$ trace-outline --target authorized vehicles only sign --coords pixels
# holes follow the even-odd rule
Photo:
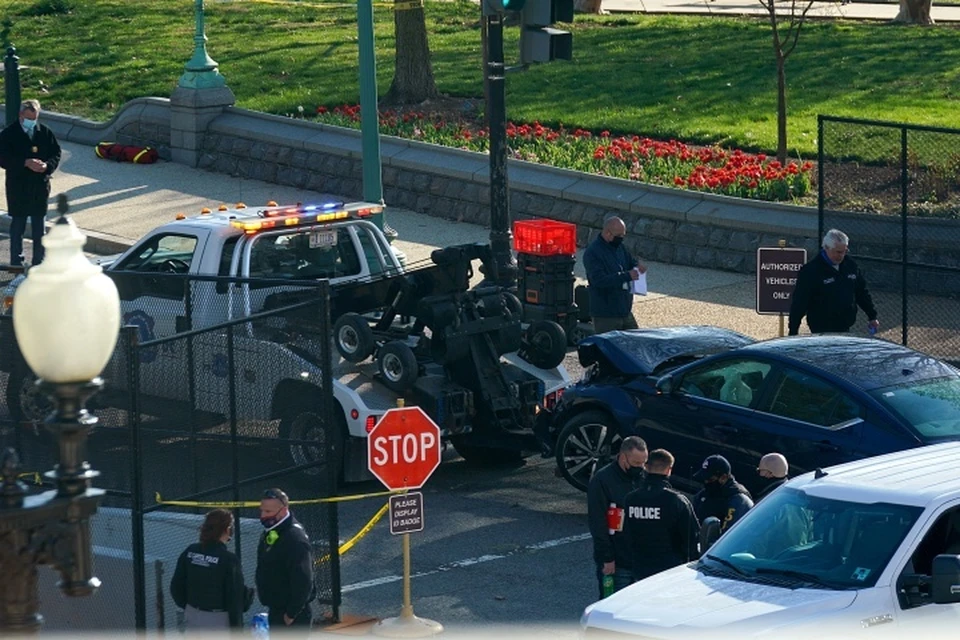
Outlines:
[[[806,250],[798,248],[757,248],[757,287],[756,310],[758,314],[788,314],[790,310],[792,295],[796,285],[797,273],[806,262]]]

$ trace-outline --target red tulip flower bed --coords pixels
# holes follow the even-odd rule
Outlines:
[[[553,129],[535,122],[531,124],[508,123],[506,129],[509,152],[514,158],[577,171],[627,179],[641,182],[746,198],[775,201],[789,201],[802,198],[810,192],[812,163],[789,162],[785,165],[764,155],[713,147],[692,146],[674,140],[661,141],[639,136],[613,136],[607,131],[596,134],[580,129]],[[450,120],[439,114],[384,111],[379,116],[381,134],[480,152],[489,150],[489,137],[487,129],[465,118]],[[330,109],[317,107],[317,120],[323,123],[360,129],[360,105],[345,105]]]

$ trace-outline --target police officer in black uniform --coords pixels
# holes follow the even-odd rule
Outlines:
[[[703,488],[692,498],[696,515],[701,522],[710,516],[719,518],[723,532],[754,506],[751,494],[743,485],[736,481],[729,461],[721,455],[710,455],[704,461],[700,469],[693,475],[693,479],[703,483]]]
[[[623,440],[616,460],[596,472],[588,484],[588,521],[593,544],[600,598],[604,597],[603,580],[605,576],[613,576],[615,591],[628,586],[632,581],[632,560],[629,547],[622,531],[623,511],[627,494],[643,482],[644,472],[643,466],[647,458],[647,445],[639,436],[629,436]]]
[[[228,510],[215,509],[207,513],[200,531],[200,542],[189,546],[179,557],[170,587],[171,595],[177,606],[185,610],[186,626],[190,631],[239,629],[243,627],[242,614],[247,609],[252,598],[252,591],[245,586],[240,564],[236,555],[226,549],[226,544],[233,534],[233,516]]]
[[[625,534],[631,550],[634,581],[640,580],[695,559],[699,557],[698,546],[699,524],[691,504],[687,498],[671,486],[669,479],[674,462],[674,456],[662,448],[650,452],[646,465],[646,478],[644,484],[626,496],[626,513]]]
[[[259,542],[256,581],[258,596],[262,604],[267,607],[271,634],[286,631],[307,635],[311,626],[311,613],[309,603],[314,599],[311,544],[305,529],[293,516],[289,509],[289,499],[282,490],[274,488],[265,492],[260,504],[260,520],[265,530]]]
[[[822,239],[822,251],[798,271],[796,286],[792,296],[789,318],[789,335],[797,335],[802,319],[805,315],[812,334],[848,332],[856,321],[858,305],[867,315],[870,332],[875,333],[879,326],[878,315],[863,274],[853,260],[847,256],[849,240],[847,235],[836,229],[830,229]]]

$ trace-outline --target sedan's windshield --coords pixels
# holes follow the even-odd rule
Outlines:
[[[794,588],[859,589],[873,586],[887,564],[922,511],[919,507],[883,503],[863,504],[809,496],[802,492],[788,487],[776,492],[761,502],[711,548],[701,561],[701,570],[719,572],[733,579],[760,580]]]
[[[870,392],[873,396],[913,428],[926,443],[944,439],[954,439],[960,437],[960,378],[951,377],[880,389]]]

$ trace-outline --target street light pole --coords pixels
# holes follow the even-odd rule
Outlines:
[[[506,288],[515,289],[517,285],[518,269],[511,250],[512,234],[510,227],[509,192],[507,173],[507,156],[505,98],[505,72],[503,42],[504,14],[497,12],[484,16],[483,33],[487,55],[485,74],[486,90],[486,113],[489,130],[490,196],[491,215],[490,220],[490,244],[496,271],[495,284]],[[485,279],[491,279],[488,273]]]
[[[93,574],[90,523],[104,492],[90,486],[97,474],[83,458],[89,433],[98,420],[84,409],[85,401],[103,385],[99,376],[113,352],[120,326],[119,297],[114,283],[84,257],[82,247],[86,237],[63,214],[42,241],[47,252],[44,263],[27,271],[27,278],[16,290],[13,311],[13,326],[23,357],[39,378],[38,387],[52,398],[56,410],[46,421],[45,426],[58,437],[59,465],[45,475],[56,487],[39,495],[28,496],[25,485],[18,480],[19,462],[16,452],[9,448],[0,455],[0,563],[0,635],[37,633],[43,620],[39,614],[38,565],[53,565],[62,576],[58,586],[66,596],[90,596],[101,584]],[[61,195],[57,206],[61,214],[67,213],[66,197]]]
[[[195,47],[193,57],[185,64],[185,72],[180,78],[178,82],[179,87],[195,89],[225,87],[225,78],[219,73],[218,65],[208,54],[206,48],[207,38],[205,34],[204,17],[204,5],[203,0],[195,0],[195,17],[196,27],[194,39]]]

